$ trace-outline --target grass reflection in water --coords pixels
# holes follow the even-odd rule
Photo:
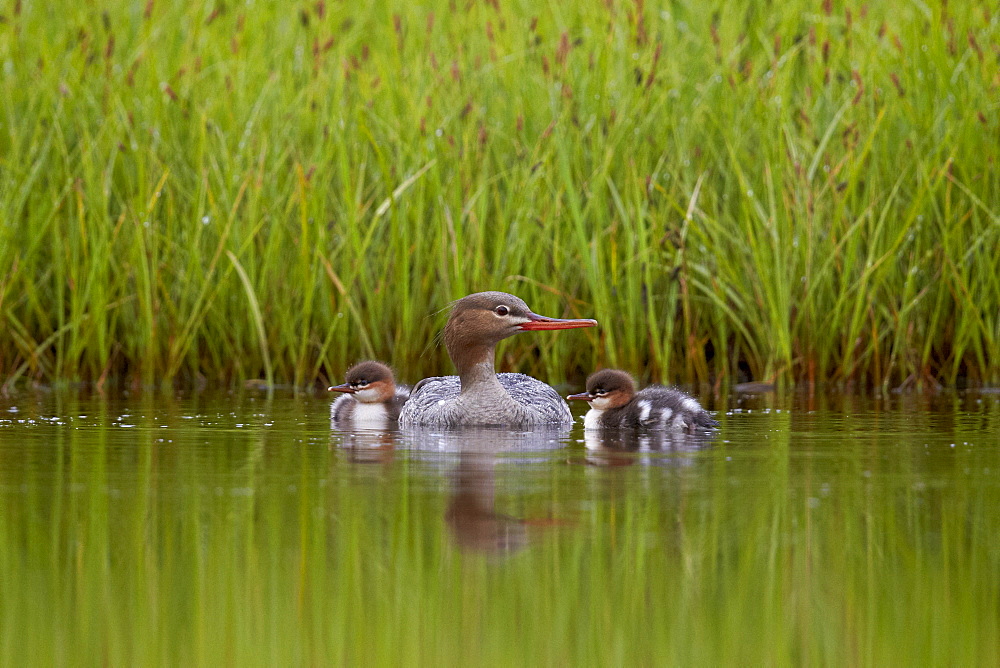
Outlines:
[[[73,398],[29,399],[0,405],[0,664],[9,665],[85,663],[136,664],[468,663],[649,664],[996,664],[999,660],[997,574],[1000,570],[1000,446],[1000,410],[994,396],[908,404],[847,400],[832,408],[776,401],[783,409],[729,412],[714,443],[587,441],[578,430],[568,434],[330,434],[322,402],[285,399],[265,403],[243,398],[109,402]]]

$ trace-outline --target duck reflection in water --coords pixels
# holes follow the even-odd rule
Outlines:
[[[340,431],[336,430],[331,431],[331,448],[338,448],[342,450],[349,461],[361,464],[389,464],[394,460],[396,443],[398,439],[398,433],[392,430],[372,428],[368,429],[356,429]]]
[[[526,523],[523,519],[496,512],[495,505],[496,488],[495,477],[495,456],[479,452],[469,452],[460,454],[459,462],[453,473],[452,491],[444,518],[457,546],[464,550],[494,554],[509,554],[522,550],[529,543]]]
[[[452,485],[444,521],[459,550],[495,556],[507,556],[521,551],[547,529],[564,525],[565,521],[548,517],[521,518],[496,511],[496,468],[498,461],[520,467],[511,480],[516,483],[524,479],[522,468],[549,464],[552,460],[543,454],[564,448],[569,435],[569,427],[545,426],[526,431],[512,431],[501,428],[471,427],[445,430],[407,429],[402,432],[402,441],[417,457],[420,451],[433,451],[459,454],[457,464],[451,473]]]
[[[588,430],[584,432],[585,462],[594,466],[611,467],[631,466],[635,464],[669,466],[689,466],[695,461],[689,455],[710,447],[715,439],[715,433],[685,434],[660,431],[642,431],[634,429],[623,429],[619,430]]]

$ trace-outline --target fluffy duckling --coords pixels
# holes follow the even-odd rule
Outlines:
[[[335,423],[372,424],[383,425],[388,422],[397,422],[401,408],[409,396],[410,390],[408,386],[399,386],[395,384],[393,372],[387,365],[376,361],[363,361],[350,368],[345,375],[345,384],[329,387],[329,391],[343,392],[347,395],[338,398],[331,404],[331,417]]]
[[[567,399],[588,401],[591,407],[584,419],[585,429],[620,428],[637,428],[670,431],[680,433],[693,433],[717,427],[718,423],[700,405],[696,399],[677,389],[654,385],[637,392],[635,382],[631,375],[621,370],[605,369],[591,374],[586,381],[587,392],[571,395]]]

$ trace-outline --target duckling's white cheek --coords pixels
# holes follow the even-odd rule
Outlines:
[[[374,403],[380,400],[378,391],[372,387],[355,392],[353,396],[360,402],[367,403]]]
[[[610,406],[611,400],[608,396],[604,396],[595,399],[590,402],[591,406],[596,409],[600,411],[607,410]]]

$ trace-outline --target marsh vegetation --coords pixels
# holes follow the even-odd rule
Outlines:
[[[298,3],[129,2],[67,3],[57,11],[22,0],[4,5],[0,28],[0,374],[9,381],[121,380],[147,385],[265,379],[302,386],[335,377],[360,356],[387,358],[414,378],[448,368],[433,339],[448,301],[483,288],[515,292],[544,314],[599,318],[596,332],[509,345],[500,365],[549,379],[578,379],[598,365],[622,366],[662,381],[726,383],[742,379],[887,387],[996,384],[1000,341],[1000,180],[998,176],[1000,20],[992,2],[902,3],[633,2],[530,4],[444,2]]]

